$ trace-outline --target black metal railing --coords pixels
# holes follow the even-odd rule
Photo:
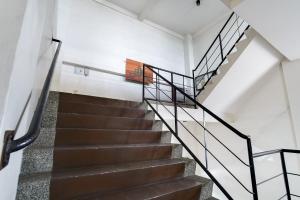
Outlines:
[[[219,166],[240,186],[242,191],[255,200],[258,200],[254,165],[252,153],[251,139],[234,128],[195,100],[191,94],[187,94],[183,89],[178,87],[174,82],[174,73],[169,72],[171,77],[167,78],[157,71],[162,71],[162,69],[155,68],[144,64],[143,71],[143,99],[157,115],[164,124],[173,134],[191,156],[208,176],[217,186],[220,189],[227,199],[234,199],[235,197],[236,191],[231,191],[226,187],[226,183],[216,174],[209,170],[210,163],[216,163]],[[206,124],[210,119],[223,128],[224,131],[230,132],[226,137],[233,137],[241,141],[238,142],[247,154],[244,153],[238,156],[239,152],[235,152],[208,128]],[[232,161],[237,162],[244,170],[248,175],[247,181],[243,180],[242,181],[244,174],[240,177],[229,168]],[[218,157],[214,151],[215,149],[210,148],[208,142],[210,140],[221,146],[222,152],[227,152],[231,162],[226,161],[224,156]],[[198,109],[194,109],[183,107],[177,100],[179,95],[184,96],[186,104],[196,105]],[[185,123],[186,120],[191,121],[199,127],[195,130],[188,127]],[[202,156],[196,155],[199,149],[203,149],[204,155]],[[153,72],[154,76],[147,76],[146,70]],[[198,145],[190,145],[190,140],[196,143]],[[191,138],[187,143],[185,139],[187,136]],[[165,104],[165,99],[168,99],[169,104]],[[195,146],[197,149],[191,149]],[[188,134],[181,135],[186,132]],[[210,158],[214,161],[210,162]],[[216,134],[221,134],[221,131]]]
[[[148,88],[152,91],[151,92],[155,94],[155,98],[149,98],[149,100],[155,100],[159,99],[161,101],[165,103],[171,103],[175,100],[173,99],[167,98],[167,95],[173,94],[171,90],[169,90],[168,84],[164,83],[164,82],[160,77],[160,75],[167,79],[169,81],[187,94],[191,97],[194,97],[194,81],[193,77],[181,74],[167,70],[159,68],[145,64],[146,68],[145,67],[146,71],[150,71],[151,77],[149,77],[145,76],[145,83],[147,84],[151,84],[154,86]],[[176,97],[176,101],[180,104],[186,106],[195,106],[196,105],[187,98],[185,96],[178,93]],[[151,73],[153,69],[157,73]],[[152,70],[147,70],[149,68]]]
[[[295,197],[300,199],[300,194],[299,189],[300,189],[299,185],[300,181],[300,171],[298,167],[299,172],[298,173],[289,171],[288,164],[286,157],[288,155],[293,155],[299,156],[294,158],[295,163],[299,163],[300,155],[300,150],[285,149],[281,149],[279,150],[275,150],[258,153],[257,153],[252,156],[256,159],[278,154],[280,157],[281,172],[278,174],[272,176],[257,183],[258,188],[259,187],[265,185],[276,179],[279,179],[281,176],[283,179],[285,190],[285,194],[278,197],[276,198],[279,200],[286,198],[290,200]],[[290,176],[298,178],[298,182],[297,180],[296,183],[291,183],[291,181],[289,181]],[[290,185],[296,185],[297,189],[292,190]],[[272,188],[273,185],[270,185],[270,186],[266,188]],[[265,193],[267,191],[262,190],[262,193]],[[265,166],[262,167],[266,168]],[[259,194],[260,196],[260,191]]]
[[[26,109],[31,96],[30,94],[25,105],[17,124],[15,130],[10,130],[5,132],[3,147],[1,159],[1,163],[0,170],[7,166],[9,162],[10,154],[26,147],[33,143],[39,136],[39,131],[42,119],[43,112],[45,108],[49,92],[49,90],[54,71],[56,63],[60,50],[62,42],[56,39],[52,39],[53,42],[58,43],[50,68],[45,81],[35,110],[30,124],[27,133],[18,139],[13,139],[18,129],[24,113]]]
[[[195,80],[195,98],[203,91],[205,87],[212,78],[214,76],[218,74],[219,67],[223,64],[227,57],[233,50],[235,46],[244,36],[245,32],[250,26],[241,18],[235,13],[232,13],[221,30],[208,49],[202,58],[199,63],[193,71],[193,76]]]

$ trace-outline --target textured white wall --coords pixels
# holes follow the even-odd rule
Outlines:
[[[299,10],[300,6],[300,0],[288,0],[284,1],[278,0],[246,0],[234,9],[241,16],[258,32],[268,41],[279,51],[286,57],[290,60],[300,59],[300,37],[299,39],[300,31],[300,26],[295,25],[300,19],[300,14]]]
[[[61,59],[67,61],[121,73],[125,73],[125,65],[126,57],[159,67],[181,73],[185,73],[184,58],[184,43],[183,39],[170,34],[148,25],[134,18],[122,14],[93,1],[77,0],[61,0],[59,4],[58,17],[59,15],[58,32],[59,37],[63,39],[64,43],[63,52]],[[64,91],[73,92],[76,90],[81,93],[126,99],[133,100],[141,99],[141,90],[139,85],[130,83],[125,83],[123,79],[117,80],[110,80],[109,82],[116,81],[108,86],[109,90],[102,87],[98,87],[98,93],[95,93],[95,89],[92,85],[99,85],[101,81],[104,77],[99,78],[99,80],[86,79],[84,83],[79,76],[74,76],[73,71],[68,69],[61,65],[61,70],[60,81],[56,89]],[[76,82],[77,89],[73,86],[65,84],[66,81]],[[113,92],[121,94],[119,95],[112,95]],[[87,84],[92,86],[90,87],[83,86]],[[124,90],[118,92],[121,87]],[[104,81],[103,86],[108,84]],[[122,82],[123,87],[119,86]]]
[[[16,135],[17,138],[25,134],[36,104],[45,76],[48,71],[53,55],[53,46],[51,43],[53,33],[55,9],[55,1],[45,0],[27,0],[23,5],[13,0],[14,4],[10,4],[11,10],[6,10],[3,14],[1,11],[1,19],[5,19],[13,23],[9,29],[13,35],[6,35],[7,43],[3,47],[9,49],[15,45],[11,50],[11,55],[7,55],[3,57],[5,60],[13,59],[7,67],[11,69],[6,75],[6,79],[8,82],[7,90],[1,98],[4,103],[4,109],[0,127],[1,151],[2,149],[2,142],[5,130],[12,130],[14,129],[29,94],[32,90],[32,97],[19,129]],[[16,192],[21,163],[22,151],[12,154],[9,165],[0,172],[0,199],[11,200],[15,199]]]

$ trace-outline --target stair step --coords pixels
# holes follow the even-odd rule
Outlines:
[[[106,129],[129,130],[150,130],[153,128],[154,122],[153,120],[149,120],[136,118],[114,117],[103,116],[95,115],[82,114],[64,113],[58,113],[57,122],[57,128],[78,128],[101,129]]]
[[[59,97],[59,101],[62,102],[84,103],[95,104],[99,104],[103,106],[111,106],[120,107],[139,108],[145,108],[145,106],[143,103],[139,102],[129,101],[125,100],[113,99],[101,97],[97,97],[84,95],[75,94],[67,93],[60,93]]]
[[[121,117],[138,118],[144,118],[148,113],[148,115],[152,113],[151,111],[146,111],[142,109],[123,107],[105,106],[94,104],[81,103],[67,102],[60,102],[59,105],[58,112],[64,113],[68,113],[89,114],[95,114],[109,116]]]
[[[119,130],[97,129],[62,129],[58,128],[56,132],[56,136],[55,143],[56,146],[63,145],[95,145],[124,144],[137,144],[156,143],[160,143],[162,134],[167,134],[161,131],[143,130]]]
[[[166,160],[158,160],[123,164],[108,166],[86,168],[63,171],[53,173],[51,183],[51,195],[50,199],[69,199],[76,196],[88,193],[94,193],[103,194],[115,190],[123,189],[146,184],[153,183],[160,181],[183,176],[185,167],[185,160],[177,159],[170,159]]]
[[[201,190],[202,183],[200,178],[199,180],[197,176],[190,177],[180,178],[176,178],[166,181],[162,181],[158,183],[146,185],[126,190],[120,191],[116,191],[110,194],[104,195],[97,194],[82,196],[79,198],[74,198],[77,200],[81,199],[82,200],[94,200],[98,199],[105,200],[140,200],[144,199],[151,200],[193,200],[199,200],[199,197]]]
[[[87,166],[99,165],[118,164],[139,161],[166,159],[171,158],[173,149],[181,145],[171,144],[132,144],[128,145],[89,145],[73,146],[55,147],[54,152],[54,156],[53,171],[66,168],[73,168]]]

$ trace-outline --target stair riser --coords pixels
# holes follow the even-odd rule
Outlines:
[[[60,150],[54,149],[54,160],[53,169],[55,170],[69,168],[97,165],[114,164],[130,162],[139,161],[154,160],[171,158],[172,154],[172,146],[163,146],[157,147],[153,147],[135,147],[113,148],[89,149],[64,150]]]
[[[80,95],[76,95],[64,93],[61,93],[60,96],[60,102],[71,102],[78,103],[97,104],[103,106],[111,106],[120,107],[137,108],[141,108],[141,109],[145,108],[145,104],[141,103],[126,101],[111,99],[110,99],[95,97]]]
[[[135,131],[108,131],[102,130],[104,131],[82,130],[59,130],[58,128],[55,144],[56,146],[65,145],[101,145],[108,144],[106,145],[113,144],[136,144],[159,143],[161,139],[161,132],[153,132],[147,133],[149,132]]]
[[[175,192],[164,196],[153,199],[154,200],[199,200],[200,190],[201,192],[201,187],[195,187],[193,188],[192,188],[180,191]],[[109,200],[107,199],[101,199],[104,200]]]
[[[51,194],[50,199],[56,200],[59,199],[65,199],[75,197],[87,193],[92,193],[96,192],[100,194],[114,190],[126,188],[155,182],[167,179],[178,177],[183,175],[185,164],[183,163],[178,164],[138,169],[130,171],[117,172],[97,175],[78,177],[72,177],[63,179],[59,179],[53,178],[51,182]]]
[[[67,102],[60,102],[58,111],[62,113],[69,113],[90,114],[95,114],[107,116],[123,117],[140,118],[144,118],[146,115],[145,111],[140,109],[130,109],[126,108],[112,107],[102,106],[90,104],[73,103]]]
[[[105,129],[126,130],[151,130],[153,127],[153,121],[151,120],[136,119],[128,118],[115,118],[102,116],[84,115],[72,115],[58,114],[57,128],[78,128],[99,129]]]

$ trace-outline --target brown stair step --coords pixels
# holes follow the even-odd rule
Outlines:
[[[179,145],[173,144],[129,144],[125,145],[85,145],[71,146],[55,147],[54,154],[53,171],[66,168],[73,168],[87,166],[99,165],[118,164],[122,163],[131,162],[151,160],[166,159],[171,158],[173,147],[174,149]]]
[[[143,130],[119,130],[97,129],[70,129],[58,128],[56,132],[55,144],[56,146],[63,145],[95,145],[124,144],[138,144],[155,143],[159,143],[161,139],[161,135],[165,133],[161,131]]]
[[[132,108],[124,107],[102,106],[104,105],[93,104],[68,102],[60,102],[59,105],[58,112],[65,113],[69,113],[90,114],[96,114],[108,116],[124,117],[137,118],[143,118],[147,116],[148,115],[152,115],[150,116],[154,117],[153,113],[150,111],[146,111],[143,109]]]
[[[102,116],[96,115],[84,114],[62,113],[58,113],[57,122],[57,128],[79,128],[102,129],[107,129],[130,130],[151,130],[155,124],[153,120],[149,120],[137,118],[115,117]],[[156,123],[162,123],[157,121]]]
[[[142,102],[138,102],[123,100],[106,98],[102,97],[98,97],[83,95],[67,93],[60,93],[59,97],[59,101],[62,102],[71,102],[97,104],[103,105],[109,106],[107,105],[114,106],[122,107],[137,108],[145,108],[145,106]]]
[[[96,194],[81,196],[78,198],[74,198],[77,200],[81,199],[82,200],[141,200],[195,200],[199,200],[202,184],[201,179],[196,176],[190,177],[182,177],[160,182],[160,183],[151,184],[120,191],[115,191],[112,193],[104,195]]]
[[[168,159],[166,160],[159,160],[139,162],[115,165],[85,168],[62,171],[53,173],[51,182],[50,195],[51,199],[68,199],[82,194],[91,193],[103,194],[115,190],[123,189],[156,182],[169,179],[183,176],[186,160],[182,159]]]

